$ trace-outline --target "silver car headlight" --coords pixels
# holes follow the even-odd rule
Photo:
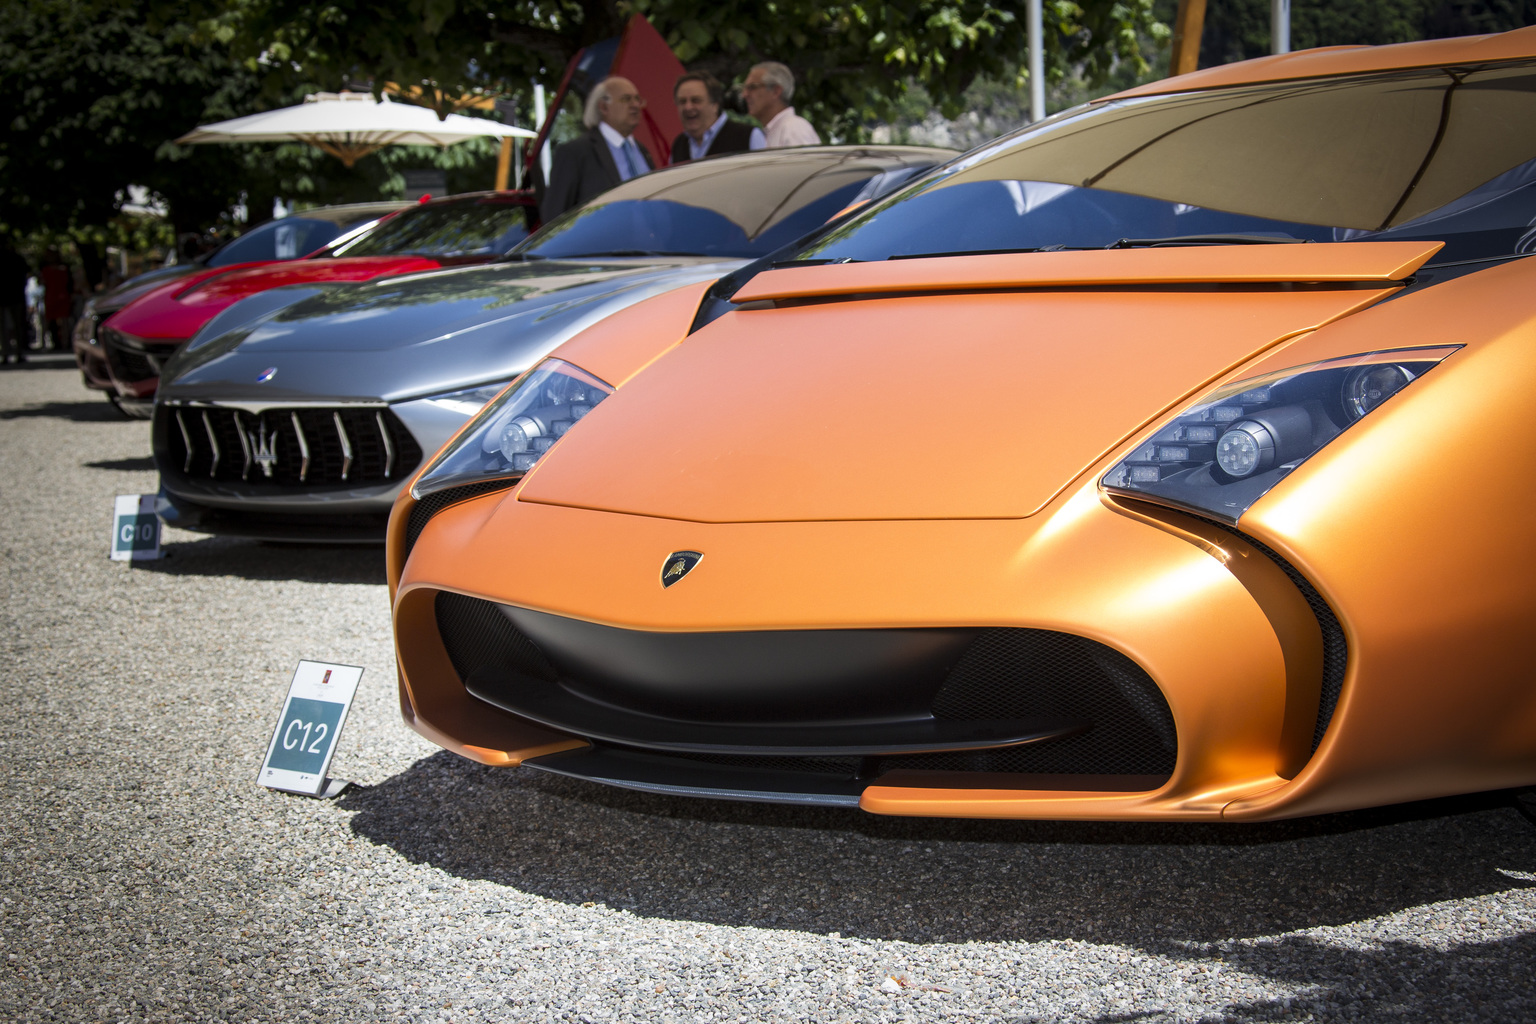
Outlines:
[[[1277,483],[1353,424],[1376,409],[1460,347],[1455,345],[1371,352],[1294,367],[1225,386],[1174,417],[1101,479],[1102,486],[1114,493],[1158,499],[1234,522]]]
[[[562,437],[613,391],[611,386],[575,366],[556,359],[547,359],[533,368],[485,406],[457,437],[435,456],[410,489],[414,499],[452,487],[501,479],[514,480],[521,477]]]

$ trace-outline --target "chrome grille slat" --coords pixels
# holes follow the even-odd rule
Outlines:
[[[344,459],[341,471],[341,478],[344,482],[348,479],[353,460],[353,452],[351,444],[341,417],[340,412],[333,412],[333,419],[341,445]]]
[[[291,420],[295,433],[301,457],[301,465],[299,473],[299,482],[306,482],[310,465],[310,453],[306,438],[297,411],[290,413]]]
[[[221,454],[219,445],[208,412],[204,411],[202,415],[203,422],[211,448],[212,459],[208,475],[211,479],[216,476]]]
[[[249,472],[252,462],[252,452],[249,438],[241,421],[241,417],[237,412],[233,418],[233,423],[242,448],[244,463],[241,474],[241,479],[246,481],[249,477]]]
[[[190,473],[194,452],[194,446],[181,410],[177,410],[176,419],[186,451],[186,455],[183,465],[183,474]]]
[[[395,458],[395,450],[381,413],[375,413],[375,421],[385,452],[386,457],[384,475],[386,479],[391,479],[393,475],[393,469]]]

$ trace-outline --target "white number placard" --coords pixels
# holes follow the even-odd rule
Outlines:
[[[337,741],[363,672],[361,667],[306,661],[300,661],[295,671],[258,780],[266,787],[317,797],[325,791],[328,781],[326,774],[336,749]]]
[[[119,495],[115,498],[110,556],[112,560],[128,561],[160,558],[161,524],[155,512],[156,494],[144,495]]]

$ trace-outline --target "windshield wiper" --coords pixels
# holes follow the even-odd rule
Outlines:
[[[1191,245],[1293,244],[1307,243],[1311,240],[1285,235],[1233,234],[1209,234],[1136,239],[1123,238],[1102,248],[1109,249],[1153,247],[1173,247]]]
[[[892,255],[887,257],[887,261],[985,255],[1020,254],[1062,250],[1067,247],[1057,245],[1041,247],[1007,248],[942,251]]]
[[[543,260],[548,258],[540,254],[529,252],[510,252],[500,257],[500,261],[515,262],[534,261]]]
[[[773,269],[817,266],[866,262],[849,257],[840,258],[814,258],[785,260],[774,262],[768,265]]]

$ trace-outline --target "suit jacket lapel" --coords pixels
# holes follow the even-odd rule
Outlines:
[[[614,187],[621,183],[622,179],[611,150],[600,129],[593,129],[591,133],[594,151],[598,161],[608,176],[610,183],[609,187]]]

